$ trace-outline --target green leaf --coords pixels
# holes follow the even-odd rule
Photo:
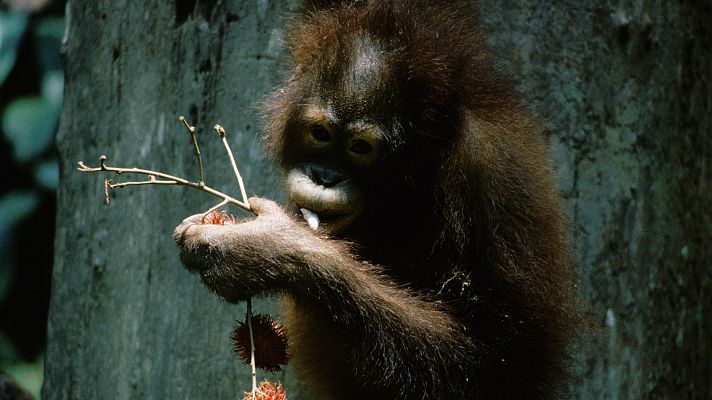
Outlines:
[[[42,153],[52,143],[53,135],[59,114],[59,110],[44,99],[39,97],[27,97],[14,100],[7,107],[2,116],[2,126],[5,136],[13,144],[15,159],[19,162],[24,162]]]
[[[39,202],[39,196],[34,192],[22,192],[15,191],[6,194],[0,198],[0,232],[9,232],[12,228],[35,210]]]
[[[33,24],[33,31],[35,38],[35,49],[36,55],[43,72],[54,71],[62,71],[63,65],[61,54],[61,44],[63,39],[65,27],[64,19],[60,17],[46,17]]]
[[[2,83],[12,69],[16,60],[17,52],[21,39],[26,27],[29,15],[25,12],[4,12],[0,11],[0,83]]]
[[[0,304],[2,303],[12,287],[14,282],[16,266],[13,259],[10,256],[13,238],[12,232],[4,232],[0,230]],[[0,332],[0,362],[7,360],[7,352],[10,348],[3,347],[2,335]]]
[[[35,170],[35,179],[39,186],[47,190],[54,191],[57,189],[59,181],[59,166],[57,160],[52,160],[41,163],[37,166]]]
[[[42,76],[41,87],[41,96],[59,113],[62,105],[64,84],[64,76],[62,71],[49,71]]]
[[[5,332],[0,331],[0,356],[2,357],[0,360],[4,363],[3,367],[9,364],[20,362],[22,359],[22,357],[10,338],[9,338]]]
[[[26,362],[14,363],[6,367],[7,374],[15,379],[19,384],[30,392],[34,397],[39,399],[44,375],[43,374],[44,359],[40,359],[34,362]]]

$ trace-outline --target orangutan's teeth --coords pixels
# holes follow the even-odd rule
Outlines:
[[[303,208],[300,209],[300,210],[304,218],[308,223],[309,226],[314,230],[318,229],[319,223],[319,218],[317,214],[310,210]]]

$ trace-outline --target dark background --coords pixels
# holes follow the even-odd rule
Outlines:
[[[59,175],[54,140],[62,98],[63,74],[60,46],[64,28],[64,1],[25,3],[26,10],[19,10],[23,2],[0,2],[0,28],[2,39],[0,45],[0,369],[19,380],[36,395],[42,381],[43,356],[45,348],[46,326],[49,299],[56,207],[56,191]]]

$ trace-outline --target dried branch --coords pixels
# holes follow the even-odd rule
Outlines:
[[[106,164],[107,158],[104,154],[100,158],[100,167],[89,167],[82,161],[78,161],[77,171],[90,173],[107,172],[113,173],[117,176],[124,174],[134,174],[147,176],[148,180],[136,181],[113,182],[109,177],[104,180],[104,188],[105,202],[109,204],[109,193],[112,189],[130,186],[153,185],[172,185],[185,186],[203,191],[221,199],[220,203],[212,207],[204,213],[204,218],[224,205],[230,204],[251,212],[244,183],[227,140],[225,129],[217,124],[214,128],[222,140],[227,153],[242,196],[242,201],[236,199],[204,184],[204,174],[202,158],[196,136],[196,128],[188,123],[184,117],[180,115],[179,119],[190,133],[198,163],[199,177],[199,182],[193,182],[183,178],[156,171],[139,168],[113,167]],[[256,372],[255,347],[252,322],[253,317],[251,299],[247,300],[246,320],[249,332],[250,350],[250,361],[252,377],[252,384],[251,399],[255,400],[259,390],[257,385]]]
[[[138,168],[115,167],[106,165],[107,156],[102,155],[100,158],[100,167],[92,167],[88,166],[82,161],[77,162],[77,170],[81,172],[114,172],[117,176],[121,174],[135,174],[148,176],[150,178],[145,181],[133,181],[114,183],[109,179],[105,180],[105,194],[108,195],[108,190],[117,187],[136,185],[147,185],[156,184],[186,186],[203,191],[221,199],[226,204],[231,204],[250,212],[250,208],[248,203],[236,199],[228,195],[210,187],[201,182],[193,182],[186,179],[156,171]],[[164,180],[156,179],[158,177]]]
[[[184,116],[180,115],[179,119],[184,125],[188,131],[191,136],[191,140],[195,150],[196,156],[198,163],[200,184],[204,184],[204,173],[202,159],[196,136],[196,130],[195,126],[191,126],[186,120]]]
[[[221,138],[230,160],[233,171],[235,175],[241,192],[242,198],[244,203],[248,204],[247,198],[246,191],[243,180],[240,173],[238,169],[232,152],[226,138],[226,132],[224,128],[220,125],[216,124],[214,128],[218,134]]]
[[[107,157],[103,154],[100,158],[100,167],[89,167],[83,161],[79,161],[77,170],[81,172],[114,172],[117,176],[124,173],[144,175],[149,176],[148,180],[142,181],[129,181],[116,183],[107,178],[104,183],[105,203],[109,204],[109,190],[128,186],[151,185],[174,185],[185,186],[200,190],[222,199],[221,203],[211,208],[203,214],[206,215],[218,208],[228,204],[234,205],[247,211],[251,211],[247,198],[245,186],[226,137],[225,129],[219,125],[215,125],[215,129],[221,138],[229,157],[242,197],[241,201],[204,184],[204,172],[201,154],[197,140],[196,128],[188,123],[182,114],[179,118],[190,134],[198,162],[199,182],[193,182],[183,178],[156,171],[138,168],[112,167],[106,165]]]
[[[252,387],[252,400],[256,400],[257,388],[256,369],[255,348],[253,331],[252,322],[252,305],[251,298],[248,298],[246,304],[246,320],[248,328],[249,333],[250,345],[250,363],[251,367]]]

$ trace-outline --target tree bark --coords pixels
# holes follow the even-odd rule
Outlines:
[[[197,191],[179,187],[151,186],[125,188],[115,191],[109,206],[103,205],[103,176],[79,173],[75,169],[78,159],[97,167],[100,154],[108,155],[108,165],[144,167],[198,180],[197,164],[190,138],[177,117],[182,114],[197,127],[206,170],[206,183],[240,198],[224,147],[212,128],[215,123],[224,125],[249,193],[278,199],[277,180],[259,151],[256,101],[273,87],[278,80],[281,18],[287,7],[281,2],[228,2],[156,1],[138,2],[101,0],[70,2],[65,52],[67,61],[64,110],[58,140],[62,168],[51,304],[43,399],[217,399],[240,398],[242,391],[251,389],[250,369],[234,356],[229,338],[235,319],[244,319],[245,305],[233,306],[221,301],[181,266],[171,232],[184,217],[207,209],[220,201]],[[284,382],[296,399],[298,391],[288,376],[261,376]],[[256,302],[255,312],[276,312],[268,302]]]
[[[189,137],[176,118],[181,113],[198,126],[208,185],[238,195],[226,156],[211,127],[218,122],[226,128],[249,192],[279,199],[278,179],[260,154],[255,103],[279,81],[280,34],[287,1],[137,1],[99,0],[69,3],[65,104],[58,140],[62,169],[43,399],[208,399],[237,398],[250,386],[249,369],[234,358],[228,336],[235,319],[242,318],[244,307],[224,304],[181,267],[170,232],[187,215],[206,209],[217,202],[200,192],[176,187],[137,187],[116,191],[109,206],[103,206],[103,176],[79,174],[74,168],[78,159],[97,166],[99,155],[106,154],[110,165],[140,166],[197,179],[197,168]],[[576,1],[510,0],[482,3],[483,29],[494,51],[521,81],[533,107],[543,118],[571,218],[582,294],[589,304],[594,328],[578,349],[581,378],[572,388],[574,399],[712,398],[712,295],[712,248],[712,161],[712,47],[712,7],[703,1],[601,1],[590,4]],[[300,399],[298,384],[289,373],[269,379],[285,382],[291,400]],[[276,312],[269,302],[260,302],[256,311]]]
[[[712,263],[712,122],[712,5],[701,1],[598,1],[594,2],[513,0],[483,4],[482,12],[489,43],[517,75],[548,130],[560,180],[574,226],[574,235],[581,289],[597,328],[586,338],[580,350],[582,380],[573,386],[575,399],[712,399],[712,275],[709,270]]]

